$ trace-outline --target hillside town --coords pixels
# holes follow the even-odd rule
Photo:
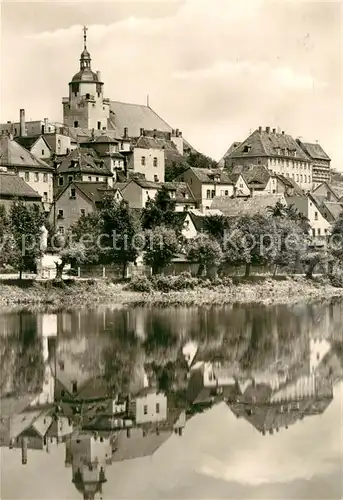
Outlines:
[[[147,211],[175,212],[173,224],[185,240],[191,242],[206,232],[213,235],[216,220],[229,225],[239,217],[257,218],[283,211],[307,222],[305,233],[309,248],[316,249],[324,246],[341,215],[343,206],[343,176],[331,170],[331,159],[322,144],[293,137],[292,131],[285,131],[267,126],[259,126],[246,137],[232,137],[226,152],[219,162],[214,161],[192,147],[176,124],[170,125],[151,108],[148,102],[144,105],[114,101],[107,97],[100,72],[93,70],[85,26],[78,71],[70,78],[68,96],[62,98],[63,115],[60,122],[52,122],[47,118],[27,122],[24,109],[18,110],[19,120],[0,124],[0,204],[3,208],[3,221],[15,205],[40,208],[40,227],[45,231],[45,242],[38,266],[21,263],[20,272],[32,271],[44,276],[52,277],[55,259],[50,242],[51,234],[64,238],[78,228],[79,233],[107,207],[110,199],[117,208],[125,206],[128,213],[140,221],[144,231],[167,225],[162,221],[146,223]],[[182,244],[170,260],[189,261],[189,253]],[[1,266],[17,268],[10,257]],[[127,258],[127,263],[139,263],[139,253],[133,258]],[[66,258],[64,263],[72,265],[78,259]],[[79,257],[80,262],[90,264],[92,260]],[[154,268],[152,261],[146,258],[145,263]],[[199,257],[195,256],[192,261],[199,263]],[[247,122],[247,128],[255,125]]]

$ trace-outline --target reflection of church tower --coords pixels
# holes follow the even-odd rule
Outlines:
[[[69,85],[69,97],[63,98],[62,102],[63,106],[63,122],[70,127],[78,127],[86,129],[95,129],[102,130],[107,128],[107,121],[109,117],[109,99],[103,98],[103,82],[101,81],[100,72],[93,72],[91,68],[91,56],[87,49],[87,28],[84,26],[84,48],[80,58],[80,70],[73,77]]]
[[[102,494],[102,484],[107,481],[105,476],[106,464],[111,463],[112,447],[109,438],[98,437],[82,432],[74,434],[66,443],[65,467],[72,466],[72,481],[79,492],[83,494],[83,498],[88,500],[95,499],[97,493]]]

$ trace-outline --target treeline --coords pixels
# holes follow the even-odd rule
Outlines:
[[[187,240],[183,235],[184,216],[175,210],[175,203],[166,189],[161,188],[154,199],[149,199],[143,211],[132,209],[123,201],[119,203],[111,192],[105,193],[100,210],[88,215],[83,215],[70,229],[65,236],[54,234],[53,228],[49,229],[49,245],[59,253],[59,260],[56,264],[56,279],[61,280],[63,271],[67,264],[74,266],[85,264],[120,265],[125,278],[128,265],[142,259],[145,264],[151,267],[153,275],[160,275],[176,256],[182,254],[191,262],[198,263],[198,277],[212,277],[218,274],[224,276],[226,267],[245,266],[245,277],[249,276],[254,266],[269,266],[275,276],[279,269],[285,269],[290,273],[302,266],[307,277],[311,278],[319,264],[325,265],[332,282],[338,286],[343,282],[341,270],[343,257],[343,215],[339,218],[333,228],[330,244],[320,248],[313,246],[309,236],[310,228],[309,221],[293,206],[286,207],[279,202],[274,206],[268,208],[265,215],[240,216],[233,218],[215,215],[201,218],[202,230],[196,237]],[[0,235],[3,247],[0,265],[9,264],[19,271],[34,270],[38,259],[42,254],[40,243],[42,225],[47,224],[42,213],[36,206],[27,206],[19,202],[13,204],[8,214],[0,206]]]

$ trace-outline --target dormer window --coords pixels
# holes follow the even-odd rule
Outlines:
[[[247,153],[250,152],[251,148],[251,147],[250,145],[246,145],[245,147],[244,145],[243,152],[243,153]]]

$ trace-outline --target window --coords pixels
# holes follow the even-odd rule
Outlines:
[[[153,160],[153,166],[156,167],[158,166],[158,161],[157,157],[154,157]]]
[[[146,160],[145,156],[142,156],[141,159],[141,165],[144,166],[145,166],[146,162]]]
[[[88,176],[88,180],[90,183],[92,179],[91,176]]]
[[[97,125],[98,130],[101,130],[101,122],[99,121],[98,120]]]
[[[81,209],[80,212],[81,212],[81,216],[85,216],[86,214],[85,209]]]
[[[99,177],[97,175],[96,180],[97,183],[99,181]]]
[[[225,196],[228,196],[229,192],[228,194],[228,190],[225,190]]]
[[[59,182],[59,186],[63,186],[64,182],[63,181],[63,177],[59,177],[58,184]]]
[[[39,175],[40,174],[36,173],[34,175],[34,181],[37,182],[39,181]]]
[[[312,233],[314,237],[316,234],[315,229],[312,229]]]
[[[42,156],[44,156],[45,152],[44,149],[42,150],[41,151]]]
[[[64,235],[64,227],[62,226],[61,225],[58,229],[59,234]]]
[[[315,212],[314,216],[315,220],[318,220],[318,212]]]
[[[76,129],[79,125],[78,126],[78,121],[74,121],[74,126]]]
[[[49,193],[45,192],[43,194],[43,201],[48,201],[48,194]]]
[[[212,190],[211,194],[211,198],[214,198],[215,196],[215,190]]]
[[[209,199],[210,199],[211,195],[211,191],[209,190],[207,190],[206,193],[206,198]]]
[[[73,181],[73,176],[68,176],[68,183],[69,183]]]
[[[159,413],[160,411],[160,404],[158,403],[156,403],[156,413]]]
[[[29,172],[25,172],[25,181],[29,182],[30,178]]]
[[[318,235],[321,235],[321,230],[319,227],[317,230]]]
[[[46,182],[44,183],[48,182],[48,175],[49,174],[45,173],[43,175],[43,182]]]
[[[63,218],[63,210],[60,209],[58,212],[58,218]]]
[[[90,94],[88,93],[86,93],[86,99],[90,99]]]
[[[159,179],[157,175],[154,175],[154,182],[157,182],[155,183],[159,182]]]
[[[70,198],[76,198],[76,192],[75,188],[71,188],[70,193]]]
[[[144,405],[143,409],[144,415],[147,415],[148,411],[148,406],[146,405]]]

